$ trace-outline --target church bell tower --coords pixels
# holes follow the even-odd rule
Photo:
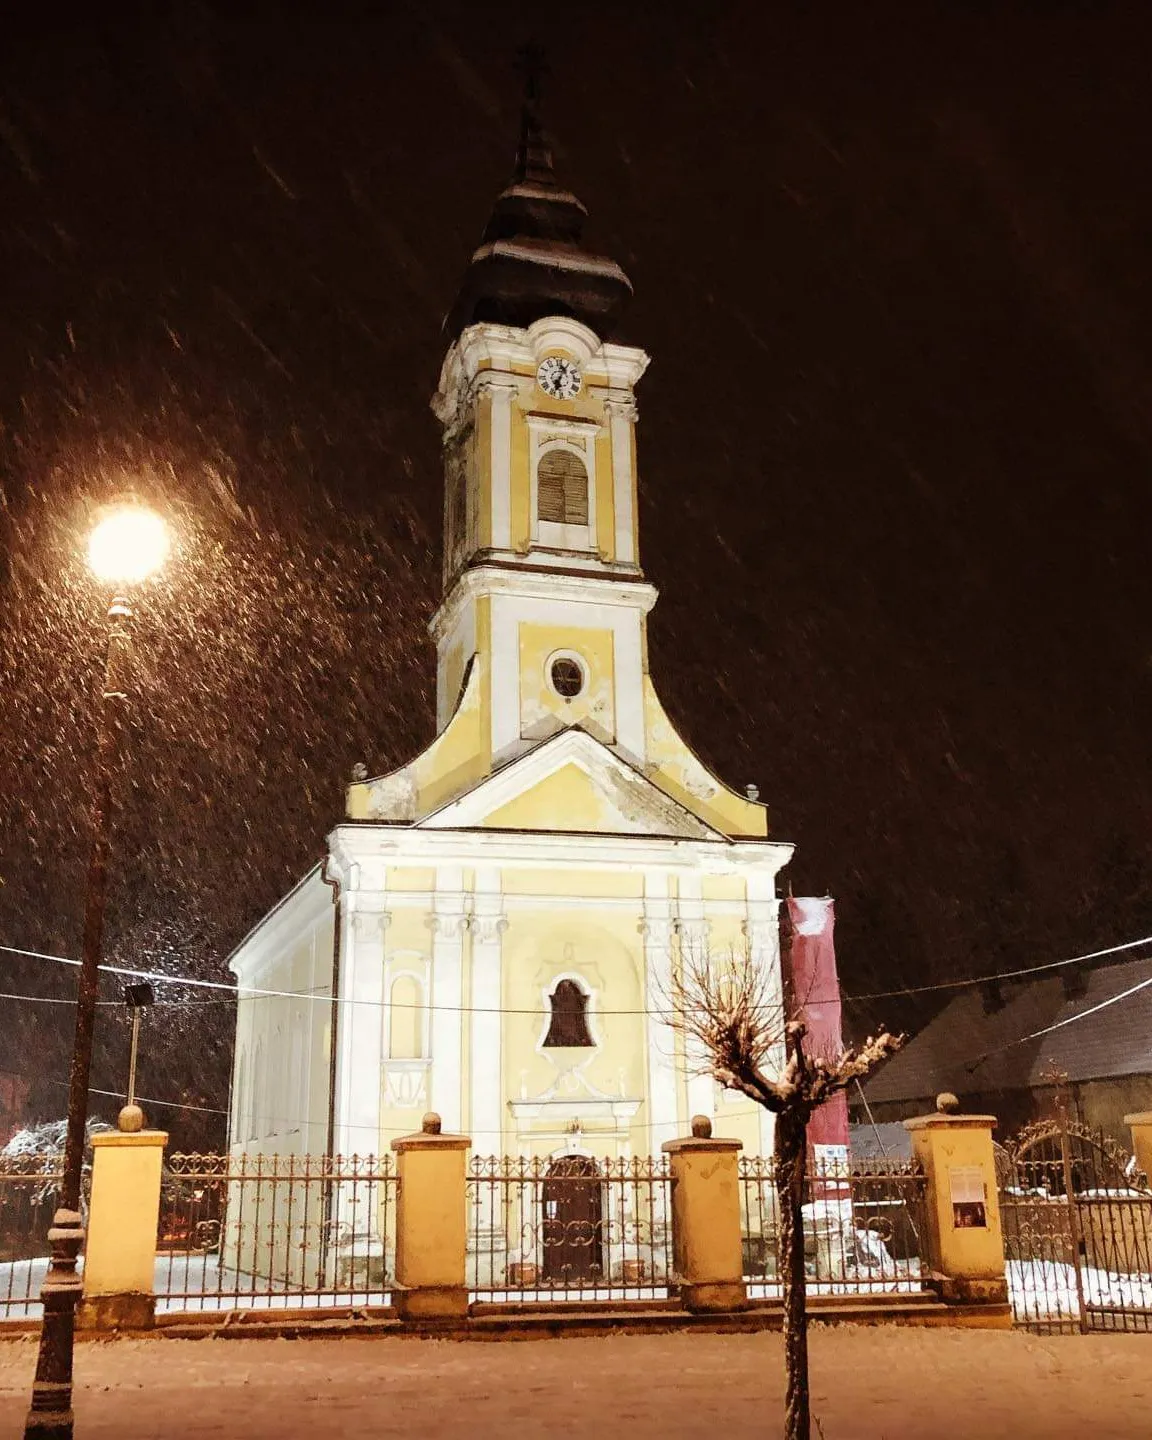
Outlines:
[[[530,74],[513,177],[498,198],[445,326],[450,343],[433,407],[444,429],[444,599],[430,627],[438,647],[437,729],[448,727],[469,680],[478,685],[491,767],[496,768],[557,730],[577,724],[638,767],[647,761],[644,717],[645,617],[657,597],[641,572],[638,549],[634,390],[649,361],[644,351],[608,339],[632,291],[621,266],[582,244],[586,208],[555,177],[550,146],[540,123],[537,78]]]

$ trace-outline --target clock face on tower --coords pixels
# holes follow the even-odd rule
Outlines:
[[[543,392],[553,398],[569,400],[574,399],[580,392],[582,385],[582,378],[578,367],[574,362],[564,357],[552,355],[547,357],[540,363],[537,373],[537,382]]]

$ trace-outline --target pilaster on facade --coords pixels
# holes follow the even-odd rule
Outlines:
[[[712,925],[706,915],[701,880],[698,874],[687,874],[679,878],[676,927],[682,965],[692,968],[708,966]],[[713,1116],[716,1108],[716,1083],[710,1072],[709,1059],[699,1041],[688,1034],[685,1038],[685,1058],[687,1074],[687,1098],[689,1115]]]
[[[490,514],[480,528],[480,534],[490,533],[492,549],[510,550],[512,545],[512,405],[520,389],[514,380],[485,374],[476,383],[476,392],[489,402],[490,453],[487,458],[491,491]],[[480,495],[484,487],[475,485],[479,477],[473,477],[471,482]]]
[[[659,1153],[659,1145],[679,1134],[678,1093],[675,1031],[661,1016],[671,1007],[672,993],[674,928],[667,875],[653,871],[646,876],[642,916],[638,928],[643,939],[645,962],[645,998],[648,1065],[648,1113],[650,1153]]]
[[[475,1149],[480,1153],[501,1153],[505,1118],[504,1111],[502,996],[502,937],[509,924],[505,911],[499,869],[480,869],[476,876],[471,925],[471,971],[470,1090],[471,1110],[470,1131]]]
[[[462,867],[448,866],[437,869],[437,886],[428,922],[432,935],[430,1108],[441,1115],[445,1132],[456,1133],[461,1130],[462,1098],[463,967],[464,944],[469,922]]]
[[[340,987],[337,1026],[336,1102],[334,1116],[334,1144],[338,1154],[378,1154],[380,1143],[380,1079],[386,1023],[384,985],[384,937],[390,919],[384,891],[355,891],[348,895],[343,913],[340,940]]]
[[[604,403],[608,419],[612,460],[614,529],[614,558],[618,564],[639,564],[636,540],[635,490],[633,430],[637,417],[636,403],[629,397],[608,397]]]

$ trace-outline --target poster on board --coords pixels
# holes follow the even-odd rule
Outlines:
[[[987,1228],[986,1193],[983,1172],[979,1166],[965,1167],[950,1167],[949,1172],[949,1187],[953,1213],[953,1228]]]

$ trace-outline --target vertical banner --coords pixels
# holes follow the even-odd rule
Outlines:
[[[787,903],[791,931],[790,964],[794,1012],[807,1026],[806,1050],[813,1056],[837,1056],[843,1048],[840,993],[834,949],[834,901],[830,898],[788,898]],[[828,1166],[848,1159],[849,1127],[847,1097],[842,1091],[815,1111],[808,1125],[809,1148],[814,1162]]]

